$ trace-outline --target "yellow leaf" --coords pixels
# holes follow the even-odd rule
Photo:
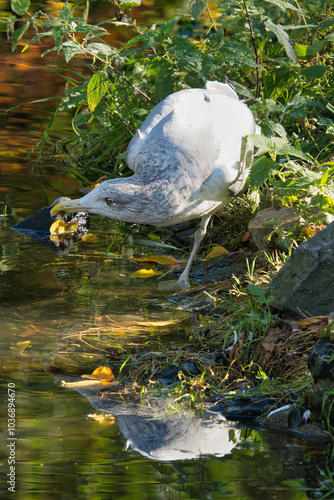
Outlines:
[[[51,235],[69,234],[75,232],[78,228],[78,223],[76,222],[69,222],[67,223],[61,220],[57,220],[51,225],[50,230]]]
[[[215,257],[229,253],[227,252],[229,251],[225,248],[221,246],[216,246],[206,255],[205,260],[208,260],[214,257]]]
[[[114,376],[112,371],[109,367],[105,366],[101,366],[99,367],[93,371],[92,375],[82,375],[83,378],[94,379],[99,380],[103,385],[107,385],[111,383],[114,379]]]
[[[109,367],[105,366],[101,366],[99,367],[93,371],[92,376],[93,378],[104,379],[113,380],[114,378],[113,372],[112,371]]]
[[[113,415],[97,414],[91,414],[87,416],[91,418],[92,418],[96,421],[101,424],[104,424],[113,425],[116,421],[115,417],[111,416]]]
[[[310,237],[314,236],[317,232],[325,227],[324,225],[320,226],[316,226],[312,227],[308,226],[309,227],[304,227],[304,231],[308,237]]]
[[[156,275],[160,275],[164,273],[161,271],[155,271],[152,269],[142,269],[130,274],[131,279],[132,278],[147,278]]]
[[[149,254],[149,255],[141,257],[132,258],[132,257],[129,259],[134,260],[140,262],[154,262],[158,264],[165,265],[175,265],[181,263],[176,258],[170,255],[163,255]]]
[[[138,321],[135,323],[139,326],[156,327],[162,327],[171,325],[176,323],[178,321],[174,320],[167,320],[163,321]]]
[[[30,340],[25,341],[16,343],[16,345],[15,347],[11,347],[12,350],[20,352],[22,354],[27,347],[29,346],[30,342]]]
[[[65,238],[68,238],[68,235],[65,234],[61,235],[55,234],[51,234],[49,237],[50,240],[54,242],[59,242],[67,239]]]
[[[305,226],[304,231],[308,237],[311,237],[315,235],[317,231],[314,229],[310,227],[306,227]]]
[[[96,243],[98,239],[97,236],[91,233],[89,233],[82,236],[82,241],[90,243]]]
[[[297,323],[300,328],[303,329],[305,328],[312,331],[317,331],[321,328],[322,328],[328,324],[330,320],[329,317],[325,316],[318,316],[314,317],[311,317],[304,320],[301,320]]]

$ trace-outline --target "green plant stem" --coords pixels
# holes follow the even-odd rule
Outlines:
[[[123,80],[135,91],[140,94],[147,100],[152,103],[152,99],[148,96],[135,85],[133,84],[123,75],[109,62],[109,63],[94,53],[90,51],[84,46],[82,46],[82,50],[84,50],[86,54],[88,54],[94,59],[96,59],[105,64],[115,73]]]
[[[250,31],[251,37],[252,46],[255,57],[256,65],[257,65],[256,72],[256,97],[259,97],[260,86],[259,67],[260,62],[259,59],[255,43],[255,38],[249,13],[247,8],[246,1],[247,0],[243,0],[243,3],[245,8],[246,16]]]

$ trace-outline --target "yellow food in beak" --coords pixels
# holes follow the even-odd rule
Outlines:
[[[51,209],[50,214],[51,216],[62,215],[68,213],[76,212],[85,211],[85,207],[77,205],[80,199],[74,199],[76,200],[72,200],[61,202],[56,205]]]

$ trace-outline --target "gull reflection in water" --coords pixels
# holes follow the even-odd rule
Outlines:
[[[240,432],[220,414],[205,410],[202,417],[187,411],[179,411],[171,413],[170,400],[162,397],[158,398],[148,398],[147,405],[139,395],[122,393],[115,391],[112,385],[107,388],[98,380],[80,381],[74,382],[63,382],[63,386],[75,390],[87,398],[95,409],[113,415],[117,421],[119,428],[127,442],[127,447],[150,459],[164,461],[171,461],[197,458],[206,455],[213,455],[220,458],[230,453],[240,439]]]

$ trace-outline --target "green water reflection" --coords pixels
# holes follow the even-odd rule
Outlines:
[[[267,449],[259,449],[259,444],[245,441],[233,449],[232,453],[222,458],[207,457],[194,460],[171,462],[162,462],[146,459],[130,449],[125,451],[125,439],[121,434],[116,422],[100,423],[86,415],[93,413],[90,404],[82,397],[72,392],[61,389],[46,374],[26,373],[16,373],[11,376],[10,381],[15,380],[17,400],[17,435],[16,448],[17,470],[17,498],[105,499],[123,498],[130,499],[165,499],[218,498],[222,495],[231,499],[258,498],[259,493],[263,499],[271,498],[300,499],[305,498],[304,492],[290,491],[282,485],[285,477],[282,465]],[[2,470],[6,471],[6,458],[2,457]],[[2,476],[2,491],[7,490]],[[6,387],[3,379],[2,388]]]

